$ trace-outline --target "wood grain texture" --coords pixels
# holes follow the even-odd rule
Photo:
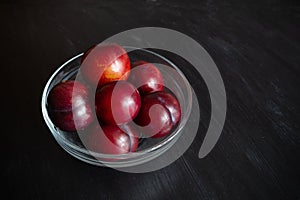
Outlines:
[[[1,145],[2,153],[1,178],[4,184],[3,191],[9,199],[221,199],[292,199],[300,199],[300,142],[299,119],[300,33],[300,6],[296,1],[240,1],[236,0],[224,1],[164,1],[156,0],[136,1],[59,1],[55,3],[44,1],[4,1],[0,3],[1,29],[2,81],[1,112],[3,116]],[[143,174],[129,174],[110,169],[91,166],[75,159],[63,151],[57,144],[44,123],[40,108],[41,94],[46,81],[54,70],[67,59],[110,36],[124,30],[146,26],[153,26],[171,28],[186,34],[198,41],[210,54],[220,70],[226,89],[228,101],[228,108],[226,122],[220,139],[211,153],[204,159],[197,159],[198,152],[208,126],[210,117],[210,104],[207,88],[201,77],[188,68],[184,70],[199,98],[201,118],[198,134],[192,145],[184,155],[170,166],[155,172]],[[189,64],[183,60],[177,59],[183,68]]]

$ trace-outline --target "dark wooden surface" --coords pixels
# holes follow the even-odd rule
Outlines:
[[[300,199],[300,167],[299,96],[300,11],[299,4],[294,1],[220,1],[165,1],[155,0],[149,1],[88,1],[84,2],[70,0],[53,2],[41,1],[4,1],[0,2],[1,38],[1,128],[1,180],[3,185],[1,195],[14,199],[181,199]],[[211,153],[204,159],[198,159],[197,155],[209,122],[210,108],[207,90],[202,80],[195,75],[189,73],[189,78],[201,80],[193,86],[198,95],[202,112],[202,118],[196,140],[184,155],[170,166],[155,172],[143,174],[129,174],[110,169],[92,166],[77,160],[66,153],[58,146],[43,120],[40,107],[41,96],[44,85],[53,71],[67,59],[110,36],[124,30],[144,26],[153,26],[171,28],[182,32],[193,38],[206,48],[216,63],[224,80],[228,101],[228,109],[226,123],[220,139]]]

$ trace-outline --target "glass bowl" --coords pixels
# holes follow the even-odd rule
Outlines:
[[[70,59],[58,68],[52,75],[48,81],[43,91],[41,104],[43,117],[47,125],[57,142],[63,149],[76,158],[90,164],[115,168],[127,167],[141,165],[154,159],[161,155],[173,145],[181,135],[184,127],[191,113],[192,101],[192,89],[187,79],[177,66],[166,58],[159,54],[147,49],[142,49],[131,47],[124,47],[132,63],[137,60],[144,60],[155,64],[160,70],[163,76],[165,87],[175,95],[179,102],[181,107],[181,119],[179,123],[170,134],[162,138],[152,139],[154,138],[144,138],[139,141],[139,146],[136,152],[133,152],[125,154],[104,154],[88,150],[81,141],[80,132],[65,132],[56,127],[51,120],[47,108],[47,99],[49,92],[55,85],[65,80],[75,79],[80,67],[80,63],[83,53],[80,54]]]

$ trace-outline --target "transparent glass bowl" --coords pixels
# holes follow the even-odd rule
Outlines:
[[[64,80],[74,79],[80,67],[80,63],[83,53],[80,54],[72,58],[59,67],[52,75],[48,81],[43,91],[41,104],[43,117],[49,129],[60,146],[71,155],[85,162],[95,165],[116,168],[135,166],[143,164],[158,157],[170,148],[175,143],[182,133],[182,131],[191,113],[192,101],[192,92],[190,84],[184,75],[177,66],[166,58],[150,50],[134,48],[135,47],[125,47],[131,61],[144,60],[156,64],[162,73],[165,85],[175,95],[179,101],[181,108],[182,115],[179,123],[173,131],[168,135],[162,138],[155,139],[151,138],[145,138],[139,141],[139,146],[136,152],[116,155],[114,154],[103,154],[91,151],[85,148],[85,147],[80,140],[80,132],[65,132],[56,127],[50,119],[47,108],[47,98],[50,90],[57,84]]]

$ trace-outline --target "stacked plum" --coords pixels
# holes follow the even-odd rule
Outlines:
[[[80,72],[85,81],[71,80],[63,81],[53,87],[48,96],[48,109],[50,117],[53,122],[59,129],[69,132],[74,132],[80,130],[85,130],[85,146],[90,150],[97,152],[111,154],[120,154],[137,151],[138,143],[139,138],[158,138],[166,136],[174,129],[181,119],[181,110],[179,102],[173,94],[165,90],[164,81],[162,74],[158,68],[153,64],[142,60],[131,63],[128,55],[124,48],[117,44],[99,44],[89,49],[83,56],[81,61]],[[97,91],[93,95],[91,91]]]

